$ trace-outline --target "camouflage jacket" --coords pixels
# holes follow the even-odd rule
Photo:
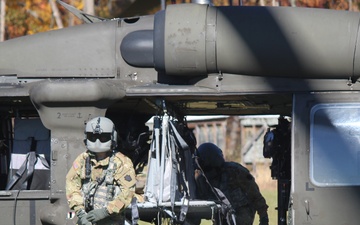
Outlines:
[[[268,206],[266,203],[266,201],[261,194],[258,186],[256,183],[254,178],[246,168],[239,164],[234,162],[225,162],[222,167],[205,173],[206,176],[212,186],[217,188],[221,190],[225,195],[230,202],[232,206],[236,213],[240,211],[240,208],[245,207],[250,208],[253,212],[257,211],[260,217],[267,215]],[[198,190],[197,193],[200,199],[207,199],[216,200],[215,196],[206,182],[203,176],[200,176],[197,180],[197,186]]]
[[[103,175],[103,170],[107,169],[110,160],[110,156],[104,159],[97,161],[94,154],[85,151],[76,158],[66,177],[66,195],[70,209],[74,210],[76,212],[84,208],[84,198],[82,192],[83,185],[85,180],[85,169],[86,159],[89,155],[91,166],[91,180],[95,180]],[[130,159],[119,152],[115,153],[114,162],[116,165],[116,170],[114,173],[114,185],[120,186],[120,193],[111,201],[107,204],[107,210],[110,215],[119,213],[129,205],[134,195],[136,179],[134,168]]]

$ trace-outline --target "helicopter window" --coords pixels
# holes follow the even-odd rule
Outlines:
[[[349,104],[319,104],[314,106],[311,111],[310,118],[310,180],[316,185],[322,187],[360,185],[360,104]]]

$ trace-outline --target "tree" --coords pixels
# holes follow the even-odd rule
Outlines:
[[[55,0],[49,0],[50,5],[53,13],[54,19],[55,17],[57,27],[59,28],[63,28],[63,24],[61,18],[59,10],[55,2]]]
[[[28,35],[49,30],[54,28],[54,24],[52,20],[52,13],[51,8],[47,0],[19,0],[17,1],[8,1],[6,5],[6,17],[5,21],[6,25],[6,39],[14,38],[19,36]]]
[[[5,35],[5,8],[6,4],[5,0],[0,0],[0,42],[4,41]]]
[[[9,39],[25,35],[30,35],[36,33],[59,28],[81,24],[83,22],[75,17],[61,6],[55,3],[55,0],[12,0],[10,1],[0,0],[0,3],[5,4],[6,14],[5,19],[1,18],[0,28],[0,38]],[[163,0],[163,2],[156,0],[61,0],[81,10],[92,10],[87,12],[105,18],[109,18],[129,17],[156,13],[157,11],[161,10],[161,3],[166,3],[164,5],[186,3],[191,3],[193,0]],[[344,10],[359,11],[360,0],[212,0],[214,6],[234,5],[255,6],[272,6],[276,5],[285,6],[310,7],[321,8],[327,8],[339,10]],[[0,15],[4,15],[5,13],[0,13]]]

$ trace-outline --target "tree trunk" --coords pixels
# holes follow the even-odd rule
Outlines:
[[[241,160],[241,152],[240,127],[240,120],[238,116],[231,116],[227,118],[226,133],[226,149],[223,149],[225,158],[228,160],[240,162]]]
[[[56,24],[59,29],[63,28],[63,24],[60,16],[59,10],[55,2],[55,0],[49,0],[50,5],[53,13],[54,19],[55,17]]]
[[[0,0],[0,42],[4,41],[5,39],[5,14],[6,0]]]
[[[84,0],[84,12],[91,15],[95,15],[94,4],[94,0]]]

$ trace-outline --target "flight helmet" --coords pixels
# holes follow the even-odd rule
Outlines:
[[[224,163],[225,162],[224,157],[222,151],[219,147],[212,143],[203,143],[198,147],[196,155],[201,168],[205,171],[209,170],[213,168],[220,168]]]
[[[85,144],[88,150],[92,152],[97,153],[106,152],[111,150],[116,147],[117,141],[117,133],[115,129],[114,123],[109,119],[105,117],[96,117],[87,122],[85,129]]]

